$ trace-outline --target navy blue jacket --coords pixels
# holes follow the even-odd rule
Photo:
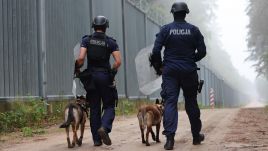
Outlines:
[[[163,46],[165,47],[164,54],[164,59],[163,63],[164,67],[167,67],[179,71],[186,72],[190,72],[196,70],[197,66],[195,62],[200,61],[206,54],[206,48],[203,36],[197,27],[185,21],[175,21],[171,23],[163,26],[160,30],[160,32],[156,35],[156,39],[154,45],[153,54],[157,55],[161,55],[161,51]]]

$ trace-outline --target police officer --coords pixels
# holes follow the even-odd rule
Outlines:
[[[112,124],[114,120],[115,116],[115,99],[117,98],[117,94],[114,94],[114,87],[113,85],[114,77],[117,71],[121,64],[121,57],[119,49],[115,39],[110,37],[105,34],[106,30],[109,26],[109,22],[107,18],[103,16],[96,16],[93,21],[92,26],[95,32],[91,35],[87,35],[82,38],[82,40],[79,57],[75,64],[77,72],[81,66],[82,66],[86,56],[87,58],[87,70],[90,74],[87,78],[85,83],[83,82],[85,88],[87,92],[87,100],[89,101],[90,113],[90,123],[91,131],[94,143],[94,146],[99,146],[103,143],[107,145],[111,145],[112,143],[109,134],[112,129]],[[110,61],[110,55],[112,55],[114,59],[114,63],[111,68]],[[100,107],[102,102],[102,108]]]
[[[163,123],[164,129],[163,133],[166,137],[167,141],[164,147],[167,150],[172,150],[174,145],[174,138],[177,127],[178,119],[177,104],[180,88],[182,88],[185,101],[185,108],[189,118],[193,139],[193,145],[200,144],[204,139],[204,135],[200,133],[202,124],[200,118],[200,110],[197,103],[197,97],[198,79],[196,62],[201,60],[206,54],[206,47],[204,42],[204,38],[197,27],[185,21],[185,18],[189,11],[187,4],[183,2],[177,2],[172,5],[171,12],[174,17],[174,21],[171,23],[163,26],[160,31],[156,36],[151,58],[150,57],[151,64],[155,69],[157,74],[162,76],[163,81],[161,95],[165,102],[165,108],[163,116]],[[165,47],[164,54],[164,62],[161,61],[161,50],[163,46]]]

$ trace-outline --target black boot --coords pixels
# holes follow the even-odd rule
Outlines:
[[[193,140],[193,145],[197,145],[201,144],[202,140],[203,142],[205,138],[204,134],[199,134],[199,137],[194,137]]]
[[[102,145],[102,141],[101,140],[97,140],[95,141],[94,142],[94,146],[101,146]]]
[[[111,140],[107,132],[106,132],[104,127],[102,127],[98,129],[98,133],[100,136],[104,144],[109,145],[111,145],[111,143],[112,145]]]
[[[174,144],[174,136],[167,136],[166,144],[164,145],[164,149],[167,150],[173,150]]]

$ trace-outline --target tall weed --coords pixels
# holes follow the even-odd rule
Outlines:
[[[31,100],[24,102],[20,101],[16,101],[12,106],[12,110],[2,113],[0,113],[0,133],[3,132],[9,132],[14,131],[22,129],[20,128],[29,127],[40,126],[45,119],[47,118],[46,113],[46,108],[43,102],[39,100]]]

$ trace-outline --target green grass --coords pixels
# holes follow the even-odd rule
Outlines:
[[[19,130],[24,127],[28,127],[28,126],[32,127],[36,126],[40,126],[43,120],[47,118],[46,116],[44,104],[42,101],[34,100],[33,100],[25,102],[17,101],[16,102],[12,104],[12,110],[2,113],[0,113],[0,132],[10,132],[14,131]]]
[[[132,100],[124,99],[120,99],[118,102],[118,104],[116,108],[116,114],[117,116],[124,115],[132,115],[137,113],[139,107],[145,104],[153,104],[154,102],[155,101],[145,100]]]
[[[9,110],[4,112],[0,112],[0,133],[21,132],[24,137],[30,137],[36,135],[44,134],[45,132],[44,128],[48,126],[58,124],[62,122],[64,118],[63,112],[66,105],[70,102],[73,100],[70,100],[48,101],[49,105],[45,105],[43,101],[36,99],[24,101],[16,101],[9,104],[10,108]],[[156,103],[152,100],[140,99],[134,100],[124,99],[120,99],[116,108],[116,116],[127,115],[133,115],[137,114],[139,107],[145,104],[152,104]],[[184,101],[178,103],[178,110],[184,110]],[[199,104],[200,108],[209,108],[200,104]]]
[[[29,127],[25,127],[21,129],[22,133],[23,136],[26,137],[31,137],[35,135],[40,135],[45,134],[45,130],[41,128],[33,128]]]
[[[63,120],[63,115],[62,113],[64,108],[67,103],[59,102],[52,106],[52,104],[51,103],[48,107],[43,101],[36,99],[31,99],[33,100],[21,101],[15,101],[9,104],[11,106],[9,110],[4,112],[0,112],[0,133],[18,132],[22,132],[23,136],[33,136],[33,134],[43,134],[45,131],[41,128],[58,123]]]
[[[63,112],[66,105],[70,102],[73,100],[70,100],[48,101],[49,105],[45,105],[43,101],[36,99],[24,101],[18,100],[8,104],[10,106],[9,110],[4,112],[0,112],[0,134],[3,134],[13,132],[21,132],[23,136],[28,137],[45,133],[44,128],[48,126],[58,124],[62,122],[64,118]],[[116,116],[125,115],[132,115],[137,113],[137,110],[141,105],[154,103],[154,101],[144,100],[136,100],[120,99],[118,103],[118,107],[116,109]]]

